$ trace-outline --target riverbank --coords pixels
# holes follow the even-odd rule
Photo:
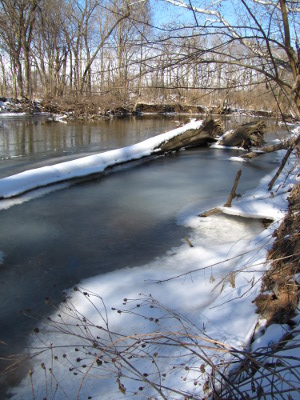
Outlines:
[[[206,115],[210,114],[221,115],[230,115],[237,114],[255,117],[274,118],[278,118],[296,122],[298,120],[289,115],[280,115],[268,110],[245,109],[234,107],[225,107],[218,105],[211,105],[211,106],[181,103],[152,102],[126,103],[126,104],[104,101],[98,97],[80,98],[71,96],[66,97],[36,100],[30,100],[25,98],[15,100],[11,98],[0,97],[0,114],[17,114],[24,113],[32,115],[43,113],[47,113],[54,116],[59,115],[64,121],[69,120],[84,120],[84,121],[143,114],[169,114]]]
[[[300,184],[296,183],[288,198],[289,205],[287,214],[279,226],[273,233],[275,240],[272,247],[269,251],[266,260],[270,267],[263,277],[261,292],[254,301],[259,315],[258,323],[252,339],[250,349],[243,353],[243,361],[240,368],[234,370],[230,377],[230,381],[223,393],[229,394],[236,391],[242,394],[242,399],[254,399],[258,398],[275,399],[300,399],[299,381],[300,309],[299,297],[300,280],[299,276],[300,268],[299,260],[300,250],[300,237],[299,233],[300,219]],[[237,362],[242,358],[233,351],[233,357]]]
[[[88,98],[82,99],[78,98],[60,99],[56,99],[44,100],[41,104],[44,111],[56,114],[63,114],[69,119],[73,119],[92,120],[100,118],[120,117],[128,115],[149,114],[169,114],[206,115],[210,114],[223,115],[230,115],[234,114],[245,115],[256,117],[279,117],[271,111],[267,110],[244,109],[233,107],[225,107],[218,105],[212,105],[210,106],[198,104],[190,104],[174,102],[142,102],[121,104],[107,103],[100,102],[99,98]],[[291,120],[292,116],[285,115],[284,118]]]

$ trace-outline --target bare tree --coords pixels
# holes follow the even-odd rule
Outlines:
[[[82,74],[80,90],[81,94],[82,93],[86,79],[87,76],[90,72],[92,64],[96,58],[100,50],[103,48],[104,44],[111,35],[116,28],[118,27],[118,31],[120,31],[120,24],[129,17],[130,13],[130,11],[129,7],[125,7],[127,8],[119,11],[118,11],[116,20],[112,23],[107,32],[105,33],[100,42],[94,51],[92,56],[91,57],[90,52],[87,53],[88,55],[86,66]]]
[[[17,80],[20,91],[20,95],[31,97],[32,93],[31,70],[31,49],[33,37],[33,32],[36,21],[36,16],[41,0],[20,0],[16,1],[8,0],[1,0],[0,4],[1,8],[1,12],[0,16],[1,20],[0,25],[0,33],[4,41],[9,49],[10,55],[13,59],[13,63],[17,72]],[[22,59],[23,57],[25,83],[23,81],[23,74]]]
[[[37,16],[36,30],[33,45],[32,55],[34,60],[34,65],[38,72],[42,88],[42,95],[51,96],[62,95],[66,85],[66,66],[68,53],[68,49],[64,32],[64,22],[66,9],[60,1],[54,0],[49,0],[42,5]],[[62,69],[64,71],[61,76]]]

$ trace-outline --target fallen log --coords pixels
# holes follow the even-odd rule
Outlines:
[[[187,131],[182,134],[172,138],[161,145],[159,147],[162,152],[176,151],[182,148],[187,148],[199,146],[203,146],[216,141],[216,136],[222,134],[222,124],[220,120],[214,120],[210,118],[204,121],[202,125],[199,129],[192,129]]]
[[[220,144],[222,145],[231,147],[234,146],[242,147],[248,149],[254,146],[260,146],[264,144],[264,134],[266,126],[265,121],[260,121],[256,123],[254,122],[244,124],[238,127],[232,131],[228,133],[221,139]]]

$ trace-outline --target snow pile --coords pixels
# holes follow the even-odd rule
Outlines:
[[[11,116],[15,116],[24,115],[27,113],[23,112],[22,111],[22,106],[19,102],[15,102],[13,99],[5,98],[1,98],[0,103],[0,116],[2,117]]]
[[[15,196],[30,190],[40,187],[59,182],[103,172],[107,168],[122,163],[143,158],[152,154],[164,142],[190,129],[197,129],[202,125],[202,121],[194,120],[184,126],[162,134],[133,145],[99,154],[88,156],[75,160],[58,164],[51,166],[47,166],[23,172],[15,175],[0,179],[0,199]]]
[[[31,101],[24,99],[16,99],[1,97],[0,100],[0,117],[13,117],[13,118],[26,115],[31,115],[36,113],[40,113],[40,100]]]

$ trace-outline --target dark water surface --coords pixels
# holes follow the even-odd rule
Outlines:
[[[232,186],[237,170],[242,167],[243,173],[239,187],[240,192],[255,187],[261,177],[276,167],[272,154],[264,156],[254,162],[241,164],[229,161],[229,157],[239,154],[235,151],[201,148],[182,152],[121,168],[99,179],[87,180],[9,208],[0,212],[0,250],[4,256],[0,271],[0,339],[8,344],[0,347],[0,356],[23,351],[28,337],[36,322],[18,313],[27,308],[32,312],[47,313],[45,298],[50,297],[55,303],[60,301],[62,291],[71,287],[85,278],[122,268],[143,265],[163,254],[172,247],[178,246],[188,233],[187,229],[176,224],[176,215],[186,205],[201,200],[226,198]],[[0,164],[0,173],[4,176],[21,170],[88,153],[100,152],[138,142],[166,130],[174,129],[175,123],[170,119],[147,117],[136,119],[108,120],[97,123],[46,124],[31,119],[14,123],[2,122]],[[2,380],[2,395],[0,390],[0,398],[4,398],[5,386],[9,383],[5,376]],[[0,368],[6,364],[0,361]]]

